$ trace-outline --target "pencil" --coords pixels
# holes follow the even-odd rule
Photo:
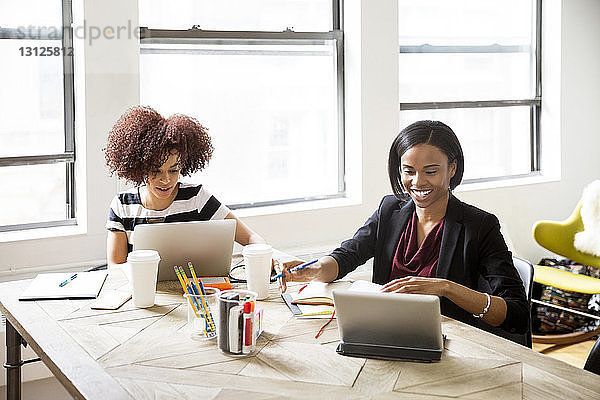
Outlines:
[[[178,278],[182,286],[183,290],[183,291],[188,293],[188,295],[191,295],[186,287],[186,285],[181,275],[177,266],[174,266],[175,271]],[[199,319],[201,317],[200,316],[194,304],[193,299],[194,298],[188,298],[195,314]]]
[[[216,333],[216,328],[212,314],[209,304],[205,302],[205,298],[204,297],[205,293],[206,293],[204,288],[202,282],[199,282],[200,288],[203,295],[201,298],[203,304],[206,309],[211,327]]]
[[[214,325],[214,321],[212,321],[212,316],[210,315],[210,311],[206,309],[207,306],[205,302],[203,297],[201,295],[201,300],[202,304],[197,303],[197,297],[193,296],[192,299],[196,304],[198,309],[201,311],[203,316],[209,327],[211,332],[215,332],[216,328]],[[187,277],[184,270],[182,266],[178,266],[179,273],[182,277],[189,289],[191,295],[200,296],[200,294],[195,286]]]
[[[195,293],[194,288],[188,279],[186,274],[185,273],[182,266],[178,266],[179,273],[188,289],[189,294],[193,296],[198,295],[198,293]],[[198,309],[200,308],[199,303],[198,305],[196,297],[192,297],[192,299],[196,305]]]
[[[184,278],[178,268],[180,267],[175,266],[174,268],[177,276],[182,286],[184,292],[189,294],[193,296],[195,294],[189,290],[189,285],[185,282]],[[194,306],[195,313],[196,312],[197,314],[197,312]],[[193,300],[193,299],[194,298],[190,299]]]
[[[192,277],[193,277],[191,282],[188,281],[192,287],[192,288],[197,296],[204,295],[205,295],[203,288],[199,287],[198,282],[198,280],[192,263],[188,261],[188,266],[190,270]],[[202,297],[202,298],[203,307],[207,306],[204,303],[204,298]],[[183,267],[181,267],[182,273],[185,274]]]
[[[178,269],[180,274],[183,279],[185,283],[189,285],[189,281],[187,275],[186,276],[185,272],[181,266],[177,266]]]
[[[186,292],[185,282],[183,280],[179,273],[178,267],[176,266],[174,266],[174,268],[176,275],[178,279],[179,280],[184,292]]]
[[[189,268],[195,284],[199,284],[199,282],[197,276],[196,276],[194,268],[192,263],[190,262],[188,262],[188,266]],[[202,292],[203,296],[205,294],[203,290]]]
[[[197,318],[203,318],[206,322],[206,315],[204,311],[201,316],[199,311],[202,311],[199,304],[197,303],[197,299],[195,298],[195,294],[189,283],[186,283],[185,278],[186,278],[182,268],[176,265],[175,270],[177,275],[184,290],[184,292],[188,292],[188,300]],[[208,338],[209,334],[205,327],[204,333]]]
[[[208,322],[212,330],[216,331],[216,326],[214,325],[214,321],[210,309],[209,305],[205,301],[204,297],[206,294],[204,287],[201,281],[197,278],[193,264],[190,262],[188,262],[188,266],[193,277],[194,283],[198,285],[199,291],[198,295],[202,294],[201,301],[203,306],[206,312],[208,318]]]

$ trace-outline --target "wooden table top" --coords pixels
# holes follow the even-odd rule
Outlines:
[[[75,398],[96,399],[210,399],[343,398],[411,399],[452,398],[481,399],[600,399],[600,377],[454,320],[444,318],[442,329],[447,336],[446,349],[439,363],[399,362],[346,357],[335,352],[339,337],[335,319],[317,340],[314,336],[325,320],[296,320],[281,299],[276,286],[272,285],[270,299],[258,303],[264,310],[264,332],[259,339],[256,354],[245,357],[225,355],[217,349],[216,342],[193,340],[186,328],[186,308],[177,282],[160,283],[154,308],[136,309],[130,301],[116,311],[90,309],[91,300],[55,300],[19,302],[17,298],[30,280],[0,283],[0,309],[65,387]],[[120,270],[111,271],[102,292],[124,288],[127,281]]]

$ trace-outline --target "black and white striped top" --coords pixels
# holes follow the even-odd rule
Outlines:
[[[133,231],[135,226],[139,224],[166,222],[204,221],[214,219],[224,219],[231,211],[200,185],[196,185],[179,182],[178,192],[172,204],[164,210],[154,210],[146,209],[142,204],[138,187],[116,194],[111,203],[106,228],[111,231],[121,231],[126,232],[128,241],[128,252],[133,250]]]

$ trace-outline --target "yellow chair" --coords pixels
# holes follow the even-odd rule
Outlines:
[[[584,230],[580,212],[582,203],[578,203],[571,215],[564,221],[538,221],[533,228],[533,236],[537,243],[554,253],[584,265],[600,268],[600,257],[580,252],[574,246],[574,237],[576,233]],[[600,280],[592,277],[569,272],[546,266],[534,265],[534,282],[555,287],[562,290],[588,294],[595,294],[600,293]],[[600,327],[590,332],[577,332],[565,334],[533,335],[533,342],[540,343],[565,344],[574,343],[588,339],[600,333]],[[533,299],[532,302],[597,319],[600,319],[595,316]]]

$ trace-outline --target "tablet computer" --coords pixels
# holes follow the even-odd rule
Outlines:
[[[369,358],[432,362],[440,360],[443,352],[443,341],[441,329],[441,316],[438,296],[409,294],[362,292],[347,290],[333,290],[333,296],[341,341],[336,352],[346,355]]]

